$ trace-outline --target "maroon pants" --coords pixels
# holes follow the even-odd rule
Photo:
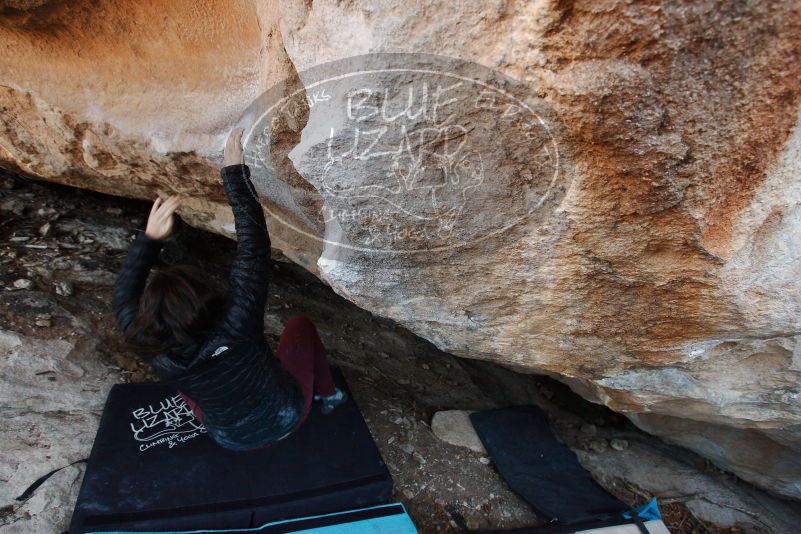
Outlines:
[[[293,316],[287,322],[282,333],[276,353],[277,357],[281,364],[295,379],[298,383],[304,399],[304,408],[302,416],[296,428],[304,422],[310,411],[314,394],[325,396],[332,395],[335,391],[335,387],[324,347],[315,326],[310,319],[302,316]],[[203,419],[200,409],[189,397],[179,392],[198,420],[202,423]]]

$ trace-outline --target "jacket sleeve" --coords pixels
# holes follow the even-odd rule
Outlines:
[[[132,244],[115,283],[113,295],[113,306],[118,322],[123,332],[127,331],[137,314],[140,297],[144,288],[150,270],[158,258],[163,242],[159,240],[149,238],[144,232],[140,232]]]
[[[237,238],[236,256],[229,277],[229,289],[222,326],[224,333],[236,339],[264,340],[264,310],[267,298],[270,257],[270,242],[264,215],[255,190],[250,180],[250,170],[245,164],[225,166],[221,171],[224,186],[234,215]]]

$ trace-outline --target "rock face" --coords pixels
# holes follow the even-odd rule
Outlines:
[[[89,333],[77,326],[80,337],[76,340],[26,338],[13,332],[0,330],[0,353],[2,357],[0,398],[6,423],[2,439],[2,489],[0,499],[7,512],[0,530],[5,533],[51,532],[59,526],[66,527],[80,487],[82,465],[69,465],[84,458],[90,449],[108,389],[120,378],[102,362],[95,352],[95,360],[81,359],[84,354],[92,354],[95,342]],[[38,476],[59,468],[64,468],[23,503],[15,501]]]
[[[476,432],[469,417],[471,412],[460,410],[448,410],[435,413],[431,422],[431,429],[435,436],[448,443],[454,445],[467,448],[475,452],[482,454],[486,454],[486,450],[480,438]]]
[[[801,13],[795,1],[631,3],[619,1],[375,2],[300,1],[176,2],[141,6],[109,0],[99,2],[5,1],[0,21],[0,39],[6,51],[0,63],[0,159],[4,168],[50,180],[137,198],[173,190],[189,197],[180,214],[192,224],[231,235],[231,220],[216,173],[224,135],[257,96],[279,79],[306,87],[306,104],[275,123],[258,189],[269,216],[273,244],[361,307],[396,320],[450,352],[556,376],[587,397],[626,414],[640,427],[697,451],[749,481],[791,498],[801,498],[801,287],[799,283],[801,247]],[[456,105],[456,118],[404,117],[404,125],[427,133],[429,118],[439,129],[422,159],[328,158],[346,152],[357,116],[332,112],[307,70],[320,63],[378,51],[438,54],[481,64],[522,82],[534,121],[511,124],[500,107],[492,124],[477,103],[470,113]],[[419,86],[419,79],[392,74],[373,79],[376,88],[390,83],[396,93]],[[423,136],[410,143],[419,149],[427,143]],[[429,162],[442,165],[426,175]],[[418,221],[436,221],[433,230]]]

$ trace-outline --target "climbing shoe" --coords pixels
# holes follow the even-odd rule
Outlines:
[[[338,406],[344,403],[347,399],[347,394],[339,388],[336,388],[334,394],[327,396],[314,395],[315,400],[321,400],[321,413],[326,414],[330,413]]]

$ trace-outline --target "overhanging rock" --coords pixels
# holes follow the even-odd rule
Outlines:
[[[4,168],[50,180],[143,199],[167,190],[189,196],[180,214],[192,224],[230,235],[232,222],[216,172],[224,136],[252,101],[279,80],[303,85],[312,99],[278,129],[269,146],[276,188],[261,190],[274,245],[362,307],[398,321],[452,353],[558,376],[584,395],[628,415],[642,427],[690,447],[751,482],[792,498],[801,498],[801,408],[799,386],[801,177],[801,60],[801,16],[794,2],[720,4],[710,1],[656,6],[618,2],[395,3],[382,5],[295,1],[221,4],[179,0],[157,8],[110,2],[2,2],[0,39],[8,52],[0,62],[0,159]],[[353,139],[329,134],[346,132],[353,115],[321,115],[305,73],[320,63],[376,52],[422,53],[456,57],[520,81],[546,127],[527,145],[481,115],[467,131],[441,130],[426,157],[451,165],[415,180],[407,159],[388,169],[374,163],[325,168],[329,140],[340,157]],[[547,188],[549,143],[558,147],[564,171],[555,189]],[[378,171],[395,171],[405,194],[388,191],[372,196]],[[422,194],[457,177],[459,187],[445,198]],[[465,136],[485,153],[446,152]],[[420,80],[385,77],[401,93]],[[436,239],[439,246],[407,253],[419,240]],[[436,221],[435,234],[414,216]]]

